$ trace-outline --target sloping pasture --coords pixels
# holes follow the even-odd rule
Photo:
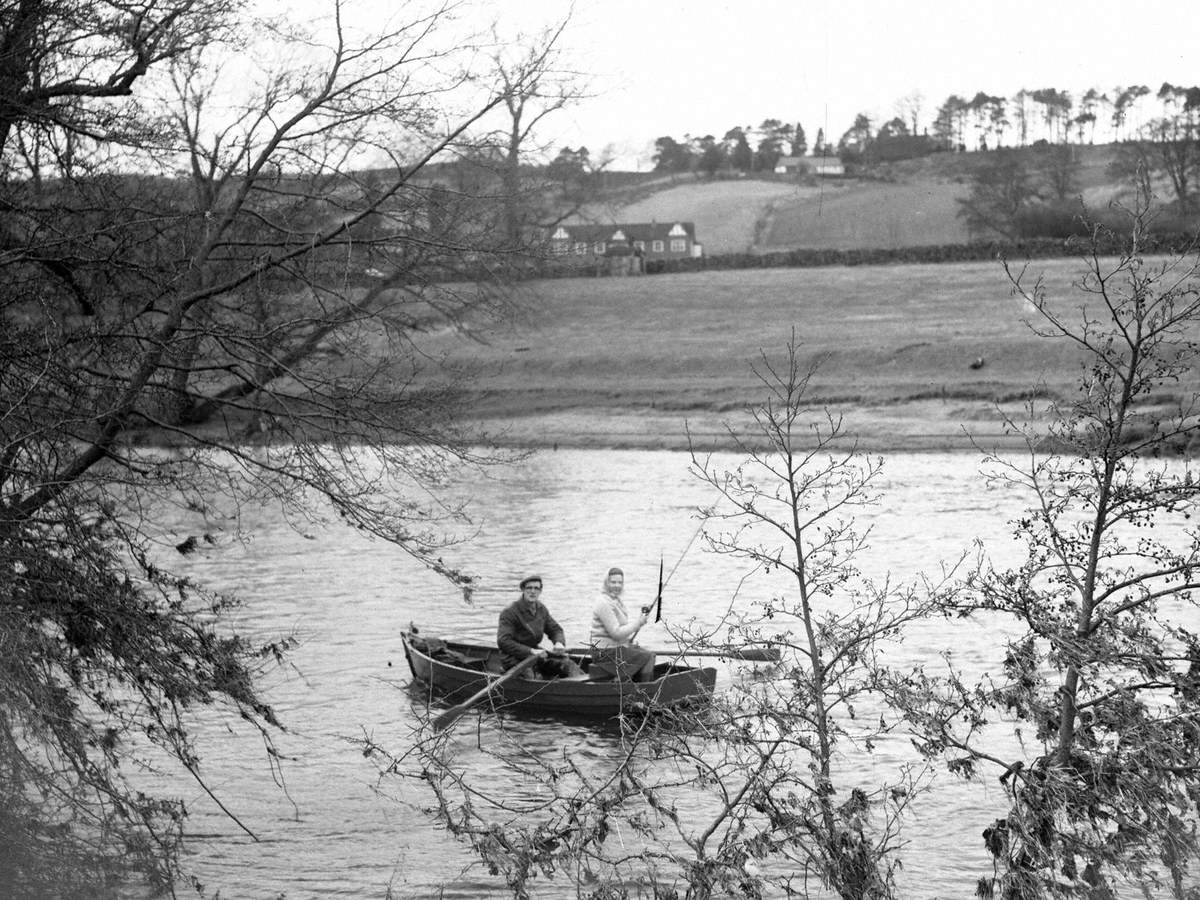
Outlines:
[[[602,222],[648,222],[693,221],[696,226],[696,236],[708,254],[744,252],[753,248],[760,224],[774,203],[792,200],[812,192],[815,188],[779,181],[732,179],[712,181],[689,181],[661,190],[628,205],[597,205],[585,211],[585,220]]]
[[[964,243],[971,238],[958,214],[956,198],[967,195],[966,186],[949,181],[923,180],[912,183],[871,182],[826,182],[819,192],[778,200],[773,205],[767,225],[761,232],[756,249],[764,251],[797,248],[832,249],[887,248]]]
[[[614,193],[611,202],[596,204],[584,212],[589,221],[644,221],[691,220],[697,224],[697,236],[709,254],[755,251],[760,252],[798,248],[829,249],[892,248],[963,243],[971,239],[959,215],[958,199],[967,196],[972,172],[994,161],[994,153],[942,153],[879,167],[876,179],[831,179],[805,184],[751,179],[693,180],[689,177],[670,187],[659,187],[647,181],[639,189],[655,191],[635,202],[622,204],[622,194]],[[1072,146],[1077,164],[1075,185],[1089,209],[1101,211],[1125,189],[1110,171],[1115,149],[1110,146]],[[1032,174],[1043,165],[1035,149],[1019,150]],[[1170,197],[1169,185],[1161,185],[1161,196]]]

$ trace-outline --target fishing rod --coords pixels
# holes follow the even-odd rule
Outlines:
[[[663,575],[664,565],[662,556],[660,556],[660,568],[657,593],[654,602],[642,608],[644,613],[648,614],[651,609],[656,609],[655,622],[661,622],[662,600],[662,594],[665,587],[670,581],[698,536],[703,530],[706,521],[703,517],[699,526],[691,538],[664,581]]]
[[[660,567],[656,597],[651,606],[643,609],[648,614],[650,608],[656,608],[655,623],[661,622],[661,607],[662,593],[664,585],[663,575],[664,563],[663,557],[660,554]]]

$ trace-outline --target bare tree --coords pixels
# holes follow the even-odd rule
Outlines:
[[[1064,204],[1070,201],[1080,201],[1079,180],[1081,165],[1077,149],[1068,145],[1045,145],[1036,147],[1032,151],[1032,168],[1040,189],[1039,193],[1043,199]]]
[[[867,550],[868,533],[855,528],[854,512],[878,501],[874,485],[883,461],[859,455],[835,415],[813,424],[806,423],[805,399],[814,370],[802,368],[794,335],[780,363],[763,356],[756,370],[766,398],[752,410],[755,426],[746,437],[730,432],[745,461],[728,470],[693,452],[693,468],[721,499],[710,511],[710,523],[722,528],[709,538],[711,549],[785,576],[777,595],[733,630],[752,638],[768,627],[793,651],[780,679],[744,686],[737,701],[740,713],[764,729],[753,743],[749,770],[766,775],[752,803],[763,806],[776,840],[791,847],[791,859],[845,899],[892,897],[899,814],[912,798],[919,781],[907,768],[896,771],[890,783],[867,785],[836,768],[842,743],[867,752],[891,730],[884,715],[860,715],[862,706],[882,713],[873,692],[880,667],[875,653],[881,644],[898,638],[909,623],[928,614],[949,587],[948,573],[923,593],[861,579],[856,559]]]
[[[1146,128],[1147,139],[1138,143],[1140,155],[1152,172],[1165,176],[1170,183],[1179,211],[1194,212],[1197,206],[1197,182],[1200,178],[1200,86],[1184,87],[1163,83],[1157,95],[1163,106],[1164,115],[1151,121]]]
[[[1010,808],[984,832],[996,869],[980,880],[980,895],[1010,898],[1113,897],[1125,886],[1186,899],[1195,896],[1193,863],[1198,849],[1200,761],[1195,749],[1200,729],[1200,636],[1195,596],[1200,547],[1192,519],[1200,496],[1190,462],[1165,459],[1197,435],[1197,327],[1200,322],[1200,263],[1194,254],[1159,262],[1142,256],[1150,215],[1145,196],[1133,211],[1128,249],[1116,259],[1100,255],[1100,232],[1072,300],[1050,297],[1040,279],[1030,283],[1022,270],[1008,272],[1015,291],[1036,311],[1038,334],[1076,344],[1087,355],[1077,394],[1057,405],[1049,431],[1013,421],[1010,426],[1026,436],[1028,452],[1020,457],[991,458],[996,479],[1027,490],[1031,508],[1011,525],[1025,550],[1019,566],[984,568],[957,613],[1015,625],[1017,633],[1007,641],[1002,674],[973,685],[956,675],[939,683],[940,701],[929,703],[931,681],[915,675],[903,682],[920,696],[908,709],[929,755],[945,755],[954,769],[969,776],[985,766],[999,774]]]
[[[138,870],[166,886],[176,877],[183,810],[178,802],[141,795],[124,778],[137,739],[159,745],[200,778],[186,716],[197,705],[217,703],[260,725],[267,740],[276,718],[255,690],[255,670],[284,651],[286,640],[255,648],[229,632],[223,617],[229,603],[169,572],[157,515],[174,506],[205,510],[273,502],[297,516],[339,520],[398,547],[454,579],[436,554],[459,510],[441,502],[436,488],[448,464],[482,459],[453,417],[454,381],[421,346],[422,334],[502,311],[507,292],[492,279],[500,252],[489,240],[488,203],[438,186],[439,163],[482,135],[484,118],[539,75],[534,65],[504,84],[484,85],[466,68],[470,50],[439,7],[378,34],[343,21],[338,5],[324,31],[306,34],[292,23],[247,20],[238,4],[181,0],[145,5],[25,0],[0,12],[0,566],[0,841],[0,885],[44,896],[90,896],[95,886]],[[249,52],[239,34],[288,53]],[[274,71],[263,62],[291,59]]]
[[[919,124],[925,98],[919,90],[914,90],[895,102],[894,110],[898,116],[908,123],[911,135],[920,135]]]
[[[530,174],[530,162],[547,147],[538,143],[538,131],[548,117],[584,98],[587,89],[581,73],[569,67],[558,44],[570,20],[569,15],[560,22],[548,28],[534,40],[504,41],[497,32],[493,34],[495,49],[492,55],[492,64],[502,90],[505,127],[498,140],[499,167],[505,201],[503,214],[502,233],[508,246],[518,250],[528,243],[531,232],[566,217],[562,209],[555,208],[553,212],[522,200],[547,191],[548,184]]]
[[[803,424],[804,398],[811,374],[802,369],[794,341],[779,365],[764,358],[758,370],[767,398],[755,408],[756,426],[749,434],[734,434],[745,460],[730,471],[700,453],[693,454],[694,473],[714,490],[718,502],[703,518],[710,549],[745,560],[751,566],[745,578],[767,579],[778,594],[720,624],[678,633],[685,645],[707,646],[716,628],[728,630],[731,641],[769,639],[785,650],[779,664],[733,683],[708,706],[625,716],[609,754],[582,767],[567,755],[539,758],[497,725],[474,752],[485,752],[529,786],[518,802],[481,786],[457,756],[462,749],[439,738],[418,739],[415,752],[392,754],[368,741],[364,749],[379,756],[386,771],[423,779],[435,793],[441,820],[507,880],[514,897],[526,897],[537,877],[586,881],[595,896],[715,897],[778,894],[803,897],[816,881],[844,898],[892,898],[900,815],[923,785],[923,769],[900,765],[887,778],[857,776],[838,765],[845,747],[868,752],[901,722],[879,705],[874,690],[882,671],[876,650],[942,601],[949,579],[915,590],[868,582],[857,574],[853,560],[866,548],[866,534],[855,530],[853,512],[874,501],[873,483],[881,464],[842,447],[842,424],[832,416],[813,428]]]
[[[1038,196],[1037,188],[1021,154],[1014,149],[1003,149],[985,156],[971,173],[970,192],[966,198],[959,199],[959,216],[965,220],[972,234],[986,235],[997,234],[1015,242],[1019,237],[1018,216],[1029,200]]]

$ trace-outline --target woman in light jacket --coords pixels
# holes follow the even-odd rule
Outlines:
[[[630,615],[621,598],[624,582],[623,570],[615,567],[609,570],[603,585],[601,597],[594,607],[590,638],[593,651],[589,677],[595,680],[615,678],[619,681],[653,681],[655,660],[654,654],[632,644],[638,632],[648,621],[648,608],[644,608],[636,615]]]

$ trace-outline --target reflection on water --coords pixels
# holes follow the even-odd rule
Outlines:
[[[503,897],[508,893],[429,817],[432,797],[418,780],[380,779],[356,741],[366,737],[398,753],[411,746],[426,700],[405,690],[409,679],[399,636],[411,621],[433,636],[494,642],[497,614],[516,594],[519,577],[537,571],[545,581],[544,598],[574,643],[585,640],[593,601],[608,566],[619,565],[626,571],[627,598],[636,603],[653,598],[661,557],[669,571],[698,528],[694,510],[715,500],[688,472],[688,456],[672,452],[559,451],[539,454],[510,469],[465,475],[453,491],[470,502],[474,521],[443,559],[481,576],[472,601],[395,549],[348,530],[299,533],[266,513],[240,524],[254,533],[245,544],[232,538],[236,523],[204,523],[219,541],[196,556],[175,560],[187,573],[246,599],[239,626],[252,637],[294,634],[300,641],[289,666],[271,675],[267,692],[288,730],[276,740],[285,761],[279,786],[252,730],[213,722],[201,742],[206,774],[222,799],[261,840],[250,841],[197,790],[181,782],[191,811],[192,863],[208,890],[226,897],[380,897],[390,888],[394,896]],[[858,517],[873,529],[870,554],[859,561],[867,576],[904,581],[958,557],[979,536],[1003,552],[1014,552],[1004,521],[1019,508],[1014,494],[983,487],[974,455],[931,454],[888,457],[881,504]],[[904,883],[914,886],[910,896],[970,896],[987,861],[978,836],[1003,807],[1003,793],[994,782],[969,786],[944,778],[907,823]],[[544,759],[567,753],[579,766],[601,768],[621,747],[616,728],[504,715],[499,722],[469,715],[449,738],[481,783],[507,783],[478,746],[501,737]],[[704,553],[698,540],[678,567],[663,596],[663,622],[642,633],[643,644],[669,646],[674,632],[694,617],[701,625],[715,623],[727,608],[746,571],[733,559]],[[953,647],[956,661],[978,672],[997,669],[1002,636],[981,628],[933,621],[890,650],[895,663],[929,662]],[[867,777],[887,778],[896,760],[912,757],[904,739],[850,762]],[[786,587],[759,574],[742,584],[733,606],[740,609]],[[565,885],[538,891],[539,898],[576,895]],[[196,532],[197,522],[180,518],[178,535]],[[717,688],[742,671],[724,669]]]

